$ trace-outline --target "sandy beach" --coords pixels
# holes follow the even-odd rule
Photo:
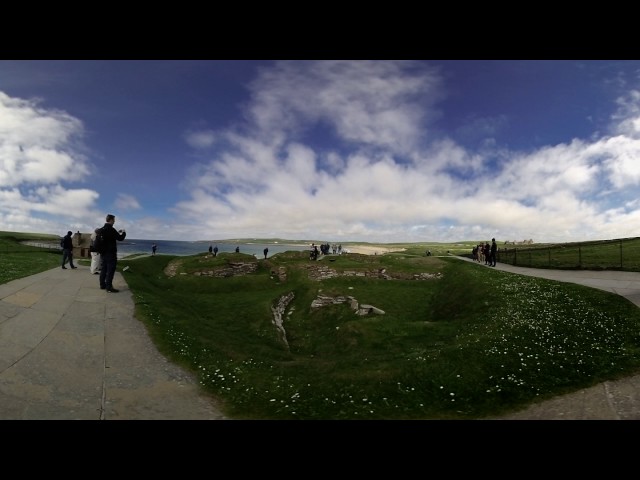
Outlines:
[[[397,252],[407,250],[404,248],[392,248],[384,246],[378,245],[365,245],[351,244],[349,245],[343,245],[343,252],[348,253],[353,253],[369,255],[379,255],[392,252]],[[302,245],[296,245],[299,246],[304,246]]]
[[[404,248],[391,248],[382,246],[374,245],[348,245],[343,247],[343,251],[344,250],[350,253],[354,253],[370,255],[379,255],[392,252],[404,251]]]

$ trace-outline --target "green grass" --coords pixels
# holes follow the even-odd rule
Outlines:
[[[613,270],[640,271],[640,237],[620,239],[547,245],[518,246],[506,245],[501,245],[498,252],[498,261],[524,267],[598,270],[608,269]]]
[[[0,284],[16,279],[21,278],[54,268],[61,265],[62,258],[60,250],[41,248],[21,244],[20,242],[29,241],[42,242],[43,245],[49,243],[57,247],[59,238],[57,235],[34,234],[10,232],[0,232]]]
[[[130,267],[124,274],[136,304],[136,317],[144,323],[157,346],[169,359],[197,373],[202,388],[223,400],[226,415],[240,419],[470,419],[494,417],[558,395],[638,372],[640,365],[640,309],[621,296],[581,286],[503,272],[445,256],[447,251],[467,250],[457,244],[439,246],[445,257],[425,257],[425,244],[412,244],[405,252],[372,256],[350,254],[309,261],[307,252],[285,252],[264,260],[243,254],[197,255],[186,257],[161,255],[119,260],[119,268]],[[383,310],[385,315],[358,316],[344,303],[313,309],[310,304],[319,294],[350,297]],[[283,315],[286,343],[273,324],[272,308],[281,296],[291,293],[295,295]],[[211,276],[240,263],[254,264],[254,273],[241,276]],[[328,267],[342,274],[318,281],[309,277],[309,267]],[[166,274],[169,266],[175,266],[173,277]],[[286,271],[286,279],[281,280],[277,273]]]

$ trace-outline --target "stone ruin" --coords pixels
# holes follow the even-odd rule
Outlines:
[[[349,307],[353,310],[356,315],[364,316],[369,314],[384,315],[384,311],[371,305],[365,304],[359,304],[357,300],[352,296],[340,296],[332,297],[319,293],[316,298],[312,301],[311,308],[319,308],[330,305],[349,303]],[[284,315],[288,306],[295,296],[295,292],[289,292],[278,299],[275,305],[271,306],[272,314],[272,322],[276,328],[279,340],[284,344],[287,350],[289,350],[289,346],[284,325]],[[292,314],[292,309],[290,309],[287,315]]]

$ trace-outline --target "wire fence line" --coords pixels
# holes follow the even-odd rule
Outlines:
[[[640,271],[640,237],[628,238],[587,242],[561,244],[518,248],[509,248],[503,247],[498,249],[496,258],[498,262],[519,266],[536,268],[603,270],[615,270]]]

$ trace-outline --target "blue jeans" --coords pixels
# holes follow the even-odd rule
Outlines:
[[[101,259],[101,269],[99,277],[100,283],[100,288],[112,289],[112,283],[116,269],[117,261],[117,252],[105,252],[100,255]]]
[[[68,258],[69,263],[72,268],[74,267],[73,260],[73,254],[72,250],[68,249],[63,249],[62,267],[64,267]]]

